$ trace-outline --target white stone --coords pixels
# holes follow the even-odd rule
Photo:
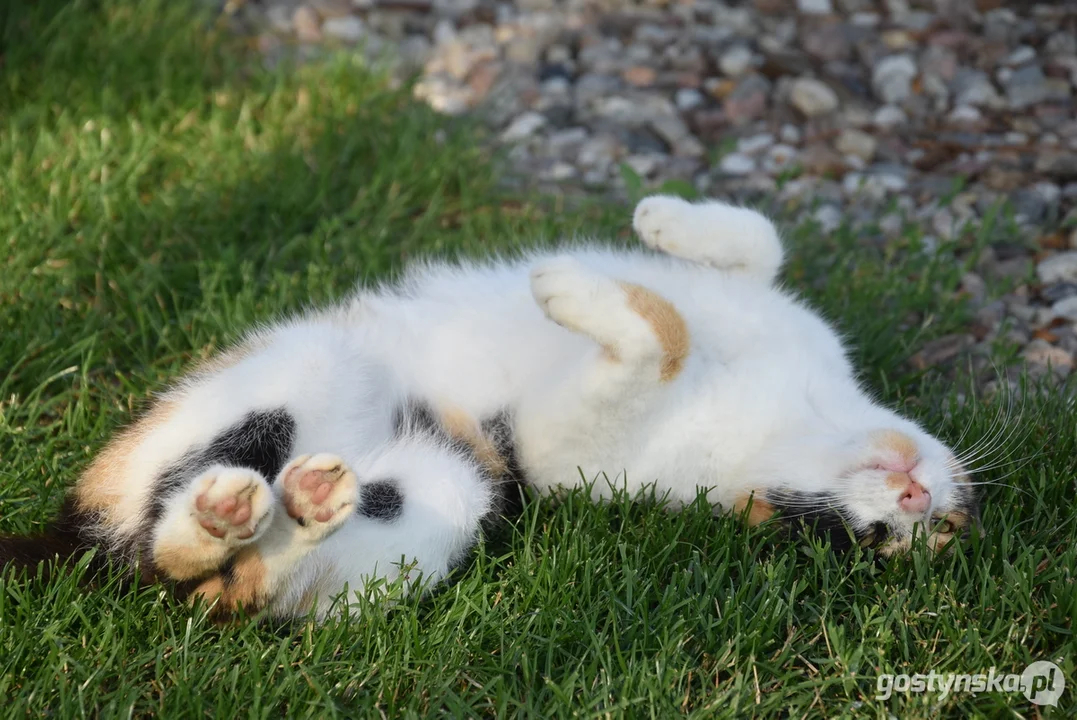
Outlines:
[[[833,232],[841,226],[842,222],[842,213],[838,208],[831,205],[823,205],[815,210],[812,216],[815,221],[819,224],[822,231],[826,233]]]
[[[675,95],[675,103],[680,110],[684,111],[688,111],[700,106],[704,101],[704,97],[698,90],[691,88],[679,88]]]
[[[860,130],[846,129],[838,136],[835,146],[838,151],[845,155],[850,155],[859,158],[865,162],[870,162],[874,157],[877,147],[877,141],[873,136]]]
[[[1016,48],[1003,61],[1003,65],[1014,66],[1021,65],[1036,59],[1036,52],[1031,46],[1023,45]]]
[[[768,133],[761,133],[756,135],[745,137],[740,139],[737,144],[737,151],[744,154],[751,155],[761,151],[773,145],[775,141],[774,135]]]
[[[325,20],[322,26],[322,31],[327,35],[351,43],[357,42],[363,35],[365,30],[363,22],[359,18],[352,16],[333,18]]]
[[[540,173],[540,177],[544,180],[557,182],[572,179],[576,177],[578,173],[577,169],[572,165],[566,162],[559,161],[555,163],[548,169]]]
[[[834,111],[839,106],[839,99],[834,90],[824,83],[816,79],[808,77],[799,77],[793,83],[790,93],[790,100],[795,107],[806,116],[813,117]]]
[[[954,108],[948,116],[949,121],[953,123],[979,123],[983,118],[982,113],[975,107],[967,105],[962,105]]]
[[[783,143],[794,145],[799,144],[802,139],[802,133],[800,129],[794,125],[790,124],[784,124],[780,131],[780,138]]]
[[[872,122],[875,126],[884,129],[892,129],[908,122],[908,116],[902,108],[894,105],[883,105],[873,115]]]
[[[546,124],[547,120],[542,114],[535,112],[527,112],[515,118],[509,126],[501,133],[501,140],[505,142],[519,142],[532,136]]]
[[[872,85],[876,94],[884,103],[893,104],[901,103],[910,95],[912,81],[917,73],[917,65],[910,54],[900,54],[884,58],[875,65],[872,75]]]
[[[766,153],[762,165],[763,169],[769,174],[777,174],[789,169],[796,164],[799,157],[799,153],[797,149],[788,145],[781,144],[772,146]]]
[[[737,77],[743,74],[752,66],[753,60],[753,55],[750,49],[742,45],[737,45],[724,52],[719,59],[718,65],[723,74],[730,77]]]
[[[653,153],[632,155],[625,158],[625,163],[635,171],[640,177],[650,177],[658,170],[665,158],[664,156]]]
[[[730,175],[748,175],[756,170],[756,162],[750,157],[740,153],[732,153],[723,157],[719,164],[719,169],[724,173]]]

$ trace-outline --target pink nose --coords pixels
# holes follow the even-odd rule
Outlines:
[[[909,512],[922,513],[926,512],[930,505],[931,498],[930,493],[921,485],[916,481],[910,478],[909,482],[899,499],[898,504],[901,509]]]

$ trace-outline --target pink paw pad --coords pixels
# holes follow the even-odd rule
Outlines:
[[[283,493],[282,500],[288,515],[304,528],[329,529],[324,526],[339,524],[355,505],[357,494],[357,483],[355,477],[340,458],[326,453],[312,456],[302,456],[292,461],[282,474]]]

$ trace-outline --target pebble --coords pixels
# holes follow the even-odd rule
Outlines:
[[[1072,371],[1074,362],[1072,353],[1060,347],[1054,346],[1042,339],[1034,339],[1026,346],[1022,353],[1022,357],[1030,364],[1052,369],[1057,376],[1065,377]]]
[[[1047,284],[1059,282],[1077,282],[1077,251],[1071,250],[1054,255],[1043,260],[1036,266],[1036,273],[1041,283]]]
[[[892,104],[898,104],[904,101],[910,95],[912,81],[917,73],[917,65],[910,55],[902,54],[887,57],[878,62],[872,72],[872,85],[877,97],[885,103]]]
[[[348,42],[355,42],[362,38],[364,31],[364,26],[362,22],[359,18],[351,16],[345,17],[335,17],[325,20],[321,27],[321,31],[327,35]]]
[[[974,305],[969,331],[938,339],[913,356],[912,366],[948,366],[966,351],[982,362],[995,338],[1017,344],[1029,368],[1072,367],[1077,335],[1077,36],[1053,3],[1004,3],[997,0],[705,0],[624,4],[597,0],[273,0],[229,4],[237,31],[253,28],[253,43],[272,66],[298,41],[301,59],[323,55],[312,46],[320,43],[347,52],[357,43],[368,57],[392,57],[393,83],[407,82],[415,73],[414,96],[445,115],[471,114],[491,129],[488,142],[503,149],[523,183],[566,194],[604,194],[625,201],[622,162],[656,188],[673,179],[719,197],[777,208],[785,225],[811,220],[828,233],[844,225],[864,241],[900,253],[910,240],[928,252],[947,252],[946,262],[972,263],[963,234],[987,239],[974,273],[965,273],[956,291]],[[1001,201],[1011,210],[996,214]]]
[[[852,155],[866,162],[870,162],[874,157],[877,146],[877,141],[871,134],[855,129],[846,129],[840,134],[835,144],[837,150],[846,155]]]
[[[830,15],[833,11],[833,7],[830,0],[797,0],[797,8],[800,13],[810,15]]]
[[[292,23],[294,27],[297,38],[302,42],[309,43],[318,43],[322,38],[320,19],[318,13],[312,8],[306,5],[300,5],[294,12],[292,16]]]
[[[752,67],[753,61],[753,54],[749,48],[741,45],[737,45],[723,53],[718,62],[719,70],[725,75],[731,77],[739,77]]]
[[[839,104],[839,99],[836,93],[826,84],[814,78],[806,77],[800,77],[793,83],[790,94],[790,101],[802,113],[809,118],[829,113],[837,109]]]
[[[749,156],[742,153],[732,153],[723,157],[719,163],[719,169],[724,173],[728,175],[746,175],[756,171],[756,162]]]
[[[509,143],[519,142],[531,137],[541,128],[547,123],[546,117],[540,113],[536,112],[527,112],[514,119],[501,135],[502,141]]]

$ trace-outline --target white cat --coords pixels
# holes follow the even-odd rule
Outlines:
[[[928,546],[939,548],[976,521],[975,493],[956,455],[914,423],[873,402],[859,386],[834,329],[774,283],[783,259],[780,241],[771,222],[752,210],[658,196],[644,199],[635,210],[634,228],[649,250],[614,250],[587,243],[511,261],[461,265],[433,263],[414,268],[396,285],[362,291],[341,305],[261,329],[161,397],[146,415],[106,447],[82,476],[56,529],[78,547],[101,544],[111,556],[137,564],[144,576],[172,579],[224,610],[266,608],[274,615],[324,614],[344,587],[357,593],[388,579],[440,581],[479,538],[482,522],[497,513],[511,479],[551,492],[606,474],[591,486],[596,497],[653,486],[676,506],[706,490],[717,511],[743,511],[749,523],[805,516],[886,554],[909,548],[915,527],[928,534]]]

